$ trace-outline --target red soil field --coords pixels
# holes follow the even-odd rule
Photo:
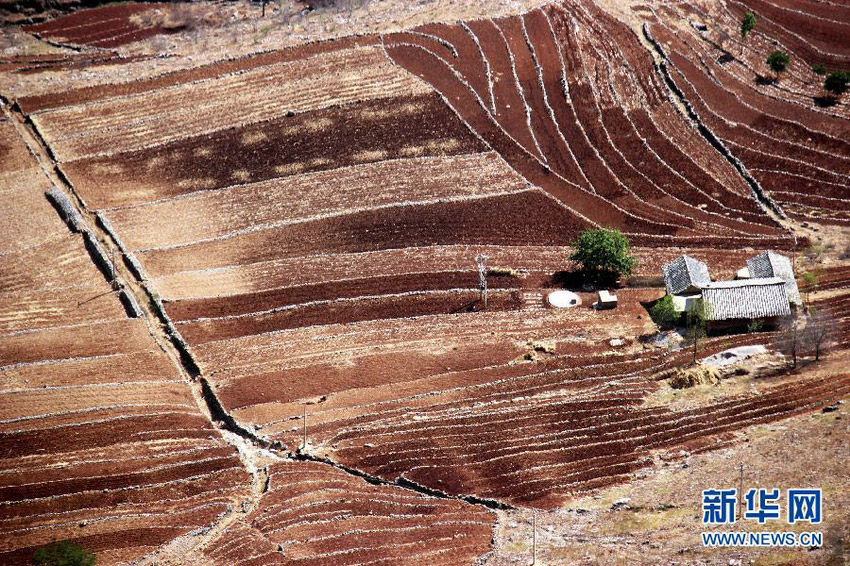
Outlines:
[[[119,83],[109,83],[77,89],[62,90],[48,94],[20,97],[15,101],[23,111],[29,114],[45,110],[86,103],[117,97],[144,93],[167,87],[194,81],[214,78],[237,72],[299,59],[313,55],[375,44],[381,39],[377,36],[368,35],[347,37],[295,46],[268,52],[262,52],[232,59],[227,59],[206,65],[167,73],[148,79]]]
[[[85,250],[82,235],[70,233],[43,195],[47,177],[31,184],[30,171],[38,169],[15,130],[3,128],[6,155],[26,155],[8,175],[13,188],[2,191],[3,202],[17,202],[17,207],[5,210],[8,234],[0,254],[0,391],[0,503],[0,564],[30,564],[36,548],[56,540],[71,539],[96,554],[101,565],[135,560],[177,537],[210,524],[246,494],[248,477],[235,449],[225,443],[201,412],[188,384],[182,380],[174,362],[159,348],[143,319],[127,319],[123,308]]]
[[[850,146],[847,142],[850,127],[846,116],[816,106],[816,97],[822,95],[819,89],[806,88],[805,81],[811,81],[811,71],[802,66],[780,85],[759,86],[756,79],[765,70],[751,61],[755,56],[724,63],[718,62],[721,51],[693,29],[671,31],[662,20],[649,26],[650,33],[660,44],[669,60],[671,77],[700,118],[722,141],[785,212],[795,219],[842,225],[850,224],[850,209],[844,196],[850,184],[850,177],[846,173],[850,164]],[[765,35],[765,49],[780,35],[772,36],[773,28],[768,24],[753,41]],[[726,25],[733,25],[734,10],[724,17]],[[806,55],[792,52],[792,57]],[[700,14],[704,19],[712,16]],[[805,73],[797,78],[795,73]]]
[[[398,63],[431,83],[463,118],[517,170],[577,212],[596,221],[606,209],[611,211],[602,221],[620,226],[629,232],[689,236],[705,231],[714,235],[725,232],[778,234],[774,224],[761,212],[747,189],[739,184],[734,195],[718,198],[730,190],[709,181],[711,192],[702,192],[706,181],[719,176],[702,168],[709,162],[726,176],[730,166],[716,157],[707,160],[691,158],[682,153],[655,121],[666,122],[671,131],[670,120],[681,120],[652,73],[636,73],[633,84],[621,84],[625,94],[638,92],[650,98],[649,111],[635,109],[632,114],[623,114],[621,98],[606,103],[602,84],[622,83],[622,74],[603,81],[597,67],[594,79],[586,72],[584,60],[627,58],[636,66],[651,70],[651,59],[630,31],[596,8],[583,4],[569,11],[555,6],[520,17],[447,26],[424,26],[422,30],[453,46],[453,51],[431,38],[408,33],[387,37],[388,52]],[[596,43],[611,35],[618,39],[603,46],[588,44],[573,30],[598,27],[591,36]],[[593,192],[604,196],[608,203],[594,202]],[[705,142],[700,150],[707,155],[715,152]],[[618,126],[625,123],[634,126],[634,134]],[[597,55],[587,53],[600,48],[608,52]],[[501,70],[498,80],[492,78],[494,68]],[[647,161],[646,143],[653,151]],[[459,48],[450,43],[453,38],[461,43]],[[493,84],[485,91],[484,79]]]
[[[668,372],[690,363],[691,351],[657,348],[646,339],[657,331],[644,306],[661,296],[659,266],[684,252],[709,262],[714,279],[727,278],[763,248],[798,251],[808,244],[767,213],[769,198],[794,219],[846,225],[849,153],[847,109],[816,105],[805,66],[796,62],[779,83],[759,81],[761,53],[775,40],[806,61],[845,60],[845,6],[811,0],[729,0],[725,6],[650,4],[640,14],[666,58],[661,66],[638,34],[591,0],[563,0],[518,16],[426,25],[380,36],[351,37],[242,57],[140,80],[17,99],[18,125],[40,135],[50,156],[37,166],[10,122],[0,122],[0,213],[11,220],[0,229],[0,549],[0,563],[28,563],[36,546],[67,537],[98,553],[99,564],[127,563],[160,551],[188,564],[480,564],[491,546],[495,515],[469,497],[548,510],[601,487],[629,481],[662,450],[695,452],[728,446],[737,430],[824,407],[850,395],[850,375],[779,374],[684,405],[659,403]],[[592,310],[595,293],[578,290],[582,305],[572,309],[548,309],[544,295],[569,280],[571,243],[582,229],[599,226],[619,228],[629,236],[640,263],[612,311]],[[55,182],[81,199],[86,220],[121,246],[131,293],[142,294],[143,318],[129,320],[77,235],[70,233],[42,194]],[[92,46],[118,45],[160,30],[126,28],[136,3],[82,12],[29,29],[33,33]],[[832,293],[813,305],[831,315],[836,348],[850,348],[850,275],[843,264],[821,272],[820,289]],[[762,24],[744,46],[720,36],[746,6],[757,10]],[[773,343],[771,331],[705,339],[700,358],[734,346]],[[0,70],[42,71],[88,65],[81,57],[0,62]],[[483,313],[474,258],[488,253],[488,308]],[[665,71],[718,145],[707,142],[665,81]],[[92,56],[92,64],[117,63],[106,53]],[[704,21],[715,26],[702,33],[686,23]],[[766,195],[753,189],[742,173],[750,174]],[[53,167],[69,186],[47,178]],[[297,454],[305,424],[309,441]]]
[[[113,48],[168,32],[160,27],[140,27],[131,21],[130,17],[167,4],[128,2],[85,10],[63,16],[47,22],[25,27],[24,29],[41,37],[60,43],[106,48]]]
[[[356,252],[405,247],[463,244],[536,245],[567,245],[577,229],[572,217],[551,198],[537,191],[527,191],[510,195],[370,210],[238,234],[228,238],[195,243],[184,246],[140,252],[137,257],[151,274],[158,275],[184,270],[189,266],[197,269],[218,267],[321,253]]]

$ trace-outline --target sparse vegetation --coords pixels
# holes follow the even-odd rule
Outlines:
[[[802,274],[803,290],[806,296],[806,303],[810,303],[810,294],[817,289],[819,277],[818,273],[815,271],[807,271]]]
[[[747,332],[751,334],[760,332],[764,326],[764,322],[761,320],[751,320],[747,325]]]
[[[807,319],[804,331],[804,342],[807,350],[814,351],[815,361],[819,361],[821,355],[828,347],[830,334],[833,329],[833,318],[828,310],[824,309],[812,309]]]
[[[67,541],[61,541],[52,543],[37,549],[34,554],[32,562],[36,566],[94,566],[96,563],[96,556],[88,552],[80,545]]]
[[[801,344],[801,336],[798,322],[796,317],[789,317],[782,322],[775,338],[775,349],[790,359],[790,368],[797,368],[798,356]]]
[[[581,264],[583,270],[588,277],[595,282],[606,282],[615,280],[621,276],[630,274],[637,265],[637,260],[630,252],[630,241],[620,231],[612,229],[584,230],[574,244],[576,250],[569,258]]]

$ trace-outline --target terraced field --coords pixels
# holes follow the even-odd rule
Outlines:
[[[722,37],[716,26],[729,29],[740,16],[743,3],[731,2],[725,10],[719,7],[709,12],[666,6],[659,8],[659,17],[645,28],[662,49],[671,78],[702,121],[743,164],[770,197],[793,219],[845,226],[850,222],[847,194],[850,187],[850,145],[847,141],[850,128],[847,104],[827,105],[820,85],[822,81],[809,67],[814,63],[848,65],[846,37],[847,19],[824,19],[817,15],[820,10],[829,11],[817,3],[805,3],[811,11],[809,15],[761,2],[751,3],[764,11],[765,24],[743,45],[738,39]],[[775,47],[778,40],[788,48],[794,58],[789,70],[778,83],[771,83],[763,58]],[[793,13],[817,24],[806,27],[807,35],[796,35],[768,19],[778,10],[785,14]],[[691,26],[668,26],[670,18],[718,22],[704,33]],[[833,39],[830,47],[843,50],[834,53],[817,48],[825,33]],[[846,8],[835,6],[831,11],[846,12]]]
[[[402,32],[344,38],[242,57],[144,79],[19,98],[0,129],[0,211],[11,220],[0,227],[0,405],[4,461],[0,474],[0,563],[27,563],[34,548],[54,538],[72,538],[97,551],[100,565],[162,558],[193,564],[473,564],[489,551],[495,516],[487,507],[559,509],[574,496],[632,479],[659,451],[719,449],[734,441],[734,431],[824,407],[850,394],[850,376],[780,375],[690,408],[658,406],[648,400],[666,386],[662,373],[690,362],[690,351],[661,349],[642,339],[657,331],[644,306],[662,294],[659,266],[684,252],[708,262],[715,279],[729,278],[759,249],[799,252],[809,241],[785,217],[836,230],[847,223],[847,105],[817,106],[808,66],[796,61],[778,84],[759,81],[761,52],[778,40],[808,62],[838,63],[846,54],[842,6],[806,0],[758,0],[764,23],[744,45],[728,35],[747,3],[648,3],[639,9],[645,29],[633,30],[593,0],[562,0],[518,16],[425,25]],[[583,303],[575,309],[547,309],[544,294],[570,280],[570,244],[581,230],[596,226],[617,227],[629,236],[641,264],[619,293],[617,310],[593,311],[594,294],[575,287]],[[833,315],[836,350],[849,347],[848,267],[842,261],[820,275],[821,304]],[[119,22],[129,3],[103,32],[87,36],[84,13],[44,24],[33,31],[98,47],[124,38]],[[733,346],[774,342],[769,332],[709,338],[701,357]],[[85,233],[70,232],[44,195],[57,183]],[[487,254],[488,303],[481,302],[475,256]],[[113,247],[121,283],[104,266]],[[21,139],[44,149],[36,163]],[[802,17],[779,17],[790,7]]]
[[[492,534],[494,514],[477,506],[456,501],[423,496],[400,488],[375,486],[326,465],[305,462],[275,463],[269,470],[270,487],[258,508],[228,529],[198,556],[189,558],[189,563],[228,566],[238,564],[292,564],[351,565],[373,563],[452,565],[470,563],[487,551]],[[312,523],[303,521],[306,515],[318,518]]]
[[[0,444],[3,455],[0,476],[0,562],[7,564],[29,563],[34,549],[56,539],[74,539],[96,552],[102,564],[133,560],[182,535],[210,524],[248,495],[248,476],[234,449],[225,443],[201,412],[188,384],[182,380],[177,367],[154,341],[144,319],[130,318],[108,282],[95,266],[80,234],[70,232],[43,195],[50,183],[28,151],[10,120],[0,121],[5,157],[3,162],[3,203],[15,205],[6,211],[0,255],[0,383]]]
[[[85,46],[101,48],[113,48],[168,32],[160,26],[135,24],[132,20],[132,16],[167,5],[161,3],[149,2],[127,2],[78,12],[46,22],[26,27],[27,31],[55,42],[79,46]]]

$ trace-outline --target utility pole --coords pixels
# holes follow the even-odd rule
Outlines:
[[[481,299],[483,304],[483,310],[487,310],[487,273],[486,262],[489,258],[489,256],[479,253],[475,258],[478,270]]]
[[[303,434],[302,445],[302,451],[306,451],[307,447],[307,423],[306,404],[303,408],[303,417],[302,430]]]
[[[536,512],[532,511],[532,516],[532,566],[536,565]]]
[[[739,466],[740,475],[739,478],[739,483],[738,516],[739,520],[743,515],[743,502],[744,498],[743,487],[743,476],[744,466],[743,461]]]

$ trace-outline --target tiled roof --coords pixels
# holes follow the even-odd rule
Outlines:
[[[751,277],[759,278],[780,277],[785,283],[788,297],[791,302],[797,304],[801,304],[801,299],[790,259],[783,255],[768,251],[760,254],[748,260],[747,265]]]
[[[754,319],[790,315],[789,302],[784,280],[779,277],[732,281],[714,282],[703,287],[702,292],[703,299],[709,307],[708,319],[715,321],[735,319]]]
[[[709,271],[706,264],[686,255],[684,255],[668,263],[662,267],[667,292],[672,295],[678,294],[693,288],[699,288],[711,282]]]

